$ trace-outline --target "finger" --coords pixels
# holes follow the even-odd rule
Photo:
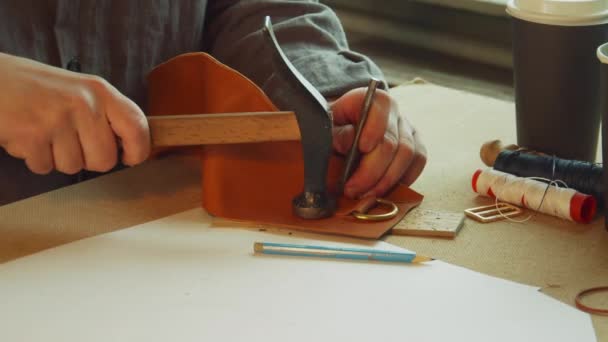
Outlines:
[[[98,115],[85,122],[79,122],[79,138],[81,143],[84,161],[84,166],[87,170],[101,172],[106,172],[112,169],[117,164],[117,148],[116,137],[105,116],[106,115]]]
[[[343,125],[352,124],[358,122],[359,116],[359,112],[363,104],[366,88],[358,88],[349,91],[333,102],[330,105],[333,117],[333,121],[335,125]]]
[[[53,171],[54,166],[53,163],[53,156],[50,144],[45,146],[40,146],[37,150],[35,154],[30,155],[26,157],[25,162],[29,170],[37,174],[41,175],[45,175]]]
[[[382,90],[376,90],[375,96],[369,112],[361,136],[359,143],[359,148],[363,153],[367,153],[374,149],[382,140],[389,124],[389,117],[391,106],[391,100],[389,94]],[[338,99],[332,105],[333,120],[336,125],[356,124],[359,120],[365,96],[366,88],[358,88],[348,92]]]
[[[426,165],[427,159],[427,152],[425,147],[422,143],[419,134],[415,131],[413,135],[416,151],[413,160],[410,166],[401,179],[400,182],[401,183],[408,186],[414,183],[416,179],[420,176]]]
[[[106,108],[106,116],[113,131],[120,140],[123,148],[123,163],[130,166],[138,164],[146,160],[150,153],[150,137],[148,123],[142,111],[132,101],[121,95],[120,98],[116,96],[111,105]]]
[[[62,133],[55,136],[52,142],[52,152],[55,169],[63,173],[70,174],[74,174],[80,171],[84,167],[83,154],[78,136],[75,131],[69,130],[71,131],[63,131]]]
[[[45,175],[53,171],[54,166],[53,163],[53,152],[49,143],[41,143],[25,147],[22,143],[19,147],[13,146],[15,145],[6,147],[6,152],[15,158],[24,159],[28,169],[34,173],[41,175]]]
[[[15,143],[7,143],[1,145],[9,155],[15,158],[21,159],[25,160],[27,155],[26,151],[23,144],[19,145]]]
[[[351,125],[345,125],[341,126],[333,126],[333,138],[332,142],[334,150],[339,153],[344,155],[347,154],[353,143],[355,134],[355,128]]]
[[[371,190],[363,196],[382,196],[392,188],[403,176],[411,168],[416,155],[415,144],[412,137],[408,135],[401,137],[397,152],[386,172],[372,190]]]
[[[392,109],[396,109],[391,106],[391,99],[388,93],[381,90],[377,90],[364,127],[361,133],[361,137],[359,143],[359,148],[362,153],[370,153],[378,144],[382,142],[386,134],[390,134],[391,138],[397,139],[398,135],[397,116],[392,115]]]
[[[350,179],[346,183],[344,192],[346,196],[353,198],[357,197],[373,188],[382,177],[392,161],[397,150],[398,143],[396,139],[390,135],[386,135],[382,142],[376,146],[376,148],[369,153],[364,155],[361,160],[359,166]]]

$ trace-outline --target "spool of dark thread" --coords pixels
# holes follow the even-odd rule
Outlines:
[[[603,197],[603,170],[602,166],[593,163],[582,161],[563,159],[550,156],[543,156],[517,151],[504,150],[499,153],[493,166],[497,170],[521,177],[539,177],[554,180],[560,180],[566,183],[568,187],[585,194],[592,195],[598,202],[598,207],[603,207],[605,203]]]

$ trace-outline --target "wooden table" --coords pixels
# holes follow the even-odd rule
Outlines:
[[[143,165],[5,206],[0,207],[0,263],[5,262],[49,248],[80,239],[128,227],[200,206],[200,168],[196,159],[188,156],[173,156],[148,162]],[[385,238],[388,242],[487,274],[539,287],[548,295],[571,305],[575,296],[581,289],[608,284],[608,233],[604,229],[604,219],[599,218],[589,225],[579,225],[543,215],[536,215],[524,224],[504,221],[490,224],[482,224],[469,220],[454,240],[393,236]],[[479,147],[487,140],[500,139],[507,143],[515,143],[515,127],[514,104],[415,81],[392,90],[403,111],[419,129],[428,148],[429,158],[428,166],[413,188],[426,196],[420,209],[440,209],[461,212],[466,208],[491,203],[488,199],[481,198],[471,191],[470,180],[475,169],[484,167],[479,158]],[[599,341],[608,341],[608,317],[593,316],[593,321]],[[608,296],[593,299],[593,304],[608,306]]]

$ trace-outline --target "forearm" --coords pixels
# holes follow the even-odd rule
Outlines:
[[[224,0],[211,3],[207,31],[208,51],[222,62],[238,70],[257,84],[274,100],[275,90],[280,86],[273,77],[274,70],[271,60],[272,48],[265,40],[262,30],[264,17],[268,15],[272,18],[275,32],[282,48],[294,66],[327,98],[337,98],[349,90],[367,85],[370,77],[384,78],[379,68],[368,58],[349,49],[342,27],[336,15],[326,6],[313,1],[250,1]]]

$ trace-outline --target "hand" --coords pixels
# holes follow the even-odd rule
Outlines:
[[[398,182],[407,185],[412,184],[418,177],[426,165],[426,149],[419,139],[419,135],[406,118],[400,115],[397,103],[386,91],[377,90],[365,125],[359,141],[359,148],[361,155],[360,164],[345,185],[345,195],[352,198],[371,196],[382,196]],[[365,95],[366,88],[358,88],[348,92],[331,104],[334,119],[333,146],[338,153],[347,154],[353,142],[356,128]]]
[[[30,171],[39,174],[45,174],[55,169],[66,174],[74,174],[83,169],[101,172],[108,171],[116,165],[118,152],[117,139],[121,141],[123,152],[123,162],[127,165],[134,165],[146,160],[150,150],[150,138],[146,119],[139,107],[100,77],[72,72],[26,59],[0,53],[0,73],[3,78],[0,87],[0,144],[10,155],[24,160]]]

